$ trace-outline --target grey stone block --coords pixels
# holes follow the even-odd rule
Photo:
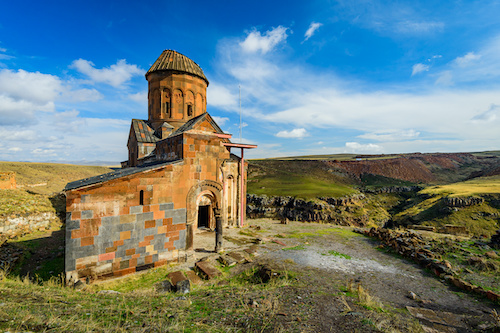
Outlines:
[[[175,224],[186,223],[186,209],[184,208],[180,209],[178,209],[173,211],[173,217],[172,215],[173,221],[172,223]]]
[[[107,217],[102,217],[101,221],[102,225],[108,225],[119,224],[120,222],[120,216],[105,216]]]
[[[65,259],[65,270],[66,272],[75,270],[76,268],[76,261],[73,257],[69,256],[66,256]]]
[[[176,249],[180,250],[181,249],[185,249],[186,247],[186,230],[180,230],[179,233],[179,239],[173,242]]]
[[[154,212],[149,212],[145,213],[137,214],[137,215],[136,219],[137,223],[142,223],[146,221],[147,220],[153,220],[154,218]]]
[[[132,231],[135,227],[134,223],[123,223],[125,224],[120,224],[116,226],[116,230],[117,232],[128,231]]]
[[[130,207],[130,214],[139,214],[143,213],[143,206],[141,205],[139,206],[134,206]]]
[[[81,218],[84,219],[89,219],[93,218],[93,211],[91,210],[85,210],[81,212]]]
[[[86,203],[90,202],[90,194],[86,194],[88,195],[82,195],[81,197],[81,201],[82,203]]]
[[[140,266],[145,265],[145,259],[144,257],[140,257],[138,258],[137,259],[137,266]],[[136,253],[137,255],[137,251],[136,249]]]
[[[160,204],[160,210],[161,210],[165,211],[174,209],[174,204],[172,203],[162,203],[164,204]]]
[[[66,229],[67,231],[71,230],[80,229],[80,220],[67,220],[66,223]]]

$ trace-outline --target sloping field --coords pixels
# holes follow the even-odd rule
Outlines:
[[[11,171],[16,173],[16,181],[19,189],[23,189],[42,194],[49,194],[62,191],[67,183],[73,181],[80,179],[94,176],[114,171],[108,167],[92,166],[85,166],[64,164],[46,163],[10,162],[0,162],[0,172],[4,172]]]
[[[435,195],[440,194],[444,194],[451,197],[459,197],[479,195],[490,194],[500,194],[500,176],[492,176],[488,177],[482,177],[462,182],[449,184],[445,185],[435,186],[429,187],[421,191],[421,193]]]
[[[416,197],[407,200],[405,209],[393,216],[393,221],[398,225],[420,224],[438,227],[441,227],[447,224],[466,227],[473,235],[485,235],[490,236],[496,232],[499,228],[498,219],[500,215],[500,176],[495,176],[491,177],[484,177],[462,182],[444,185],[429,187],[420,191]],[[449,204],[449,198],[457,198],[459,203],[454,205]]]
[[[323,161],[309,161],[305,160],[293,161],[271,160],[251,160],[248,178],[248,185],[247,192],[251,194],[274,196],[292,196],[307,199],[324,196],[333,197],[341,197],[347,195],[359,193],[353,186],[352,180],[345,173],[337,173],[333,171]]]

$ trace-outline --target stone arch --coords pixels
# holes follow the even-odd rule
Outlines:
[[[195,108],[195,99],[194,95],[192,91],[188,90],[186,93],[186,113],[188,118],[192,117],[194,116]]]
[[[210,205],[212,210],[221,208],[222,204],[222,192],[223,186],[218,182],[209,180],[205,180],[198,183],[190,189],[187,195],[187,200],[186,204],[187,210],[186,222],[187,226],[186,244],[188,249],[193,248],[194,236],[194,232],[197,227],[199,203],[203,200],[210,200]]]
[[[184,119],[184,96],[183,92],[179,89],[175,89],[173,92],[173,103],[172,118],[177,119]]]
[[[158,119],[161,118],[161,110],[158,104],[158,102],[159,104],[161,99],[160,94],[160,88],[156,87],[152,89],[151,96],[151,108],[152,114],[154,119]]]
[[[203,113],[204,106],[203,97],[200,93],[198,93],[196,94],[195,105],[195,116],[197,116]]]
[[[169,89],[164,87],[162,91],[161,107],[162,111],[162,116],[168,118],[172,117],[171,116],[172,110],[171,97],[171,93]]]

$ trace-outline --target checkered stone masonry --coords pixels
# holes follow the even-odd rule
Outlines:
[[[67,214],[66,239],[66,271],[72,271],[77,274],[72,278],[79,278],[87,276],[97,277],[110,275],[119,276],[147,268],[158,266],[167,262],[177,259],[179,250],[184,250],[186,245],[186,208],[174,209],[174,203],[164,203],[162,204],[130,207],[130,214],[117,216],[104,216],[100,218],[93,218],[94,214],[93,210],[86,210]]]

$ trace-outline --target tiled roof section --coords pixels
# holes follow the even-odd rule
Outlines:
[[[164,50],[160,56],[151,67],[146,74],[146,76],[150,73],[157,71],[169,70],[185,72],[191,74],[195,75],[201,78],[206,81],[208,86],[208,81],[199,65],[189,58],[175,51],[171,50]]]
[[[112,172],[88,178],[83,179],[68,183],[64,189],[66,191],[75,189],[104,182],[115,179],[131,175],[137,173],[151,170],[165,166],[171,164],[177,163],[181,160],[175,160],[177,161],[161,162],[157,162],[147,165],[139,167],[134,167],[122,169]]]
[[[136,138],[137,142],[154,143],[160,140],[157,136],[154,135],[154,131],[148,124],[145,120],[136,119],[132,119],[132,127],[134,131]]]
[[[176,130],[172,135],[182,133],[189,130],[193,128],[195,124],[199,122],[204,120],[205,118],[209,121],[216,131],[216,133],[224,133],[208,113],[205,113],[193,118],[188,121],[183,125]]]

